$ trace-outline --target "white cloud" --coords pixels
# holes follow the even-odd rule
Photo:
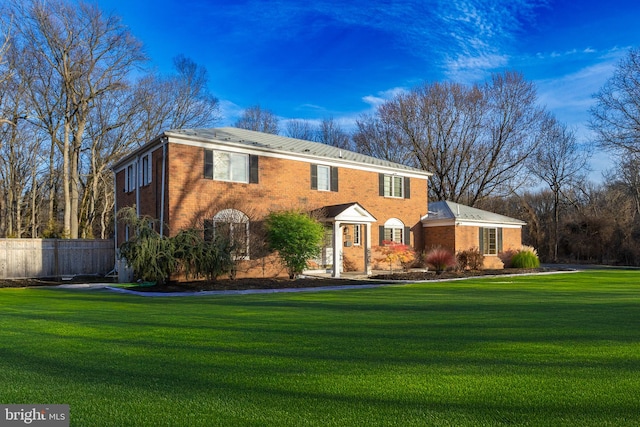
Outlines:
[[[458,56],[454,58],[450,58],[445,61],[446,76],[451,80],[461,83],[471,83],[477,81],[486,79],[491,73],[507,65],[509,61],[509,57],[505,55],[490,54],[479,56]]]
[[[221,118],[219,125],[222,126],[232,126],[241,116],[244,110],[245,109],[231,101],[222,99],[219,102]]]
[[[365,103],[370,105],[371,109],[374,110],[387,101],[402,93],[406,93],[409,89],[402,87],[397,87],[382,91],[374,95],[365,95],[362,99]]]

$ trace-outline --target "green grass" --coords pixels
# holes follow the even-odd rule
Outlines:
[[[580,426],[640,426],[640,271],[600,271],[570,274],[484,279],[344,291],[263,295],[148,298],[97,291],[29,289],[0,289],[0,403],[69,403],[72,426],[427,426],[573,425]]]

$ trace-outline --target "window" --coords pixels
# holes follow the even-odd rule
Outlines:
[[[250,183],[258,183],[258,156],[245,154],[211,150],[204,150],[204,177],[210,179],[224,181]]]
[[[136,176],[135,172],[136,168],[135,167],[135,163],[131,163],[126,167],[125,172],[125,186],[124,190],[125,192],[129,192],[134,191],[136,187],[135,182],[136,184]]]
[[[330,191],[330,167],[326,166],[317,166],[317,189],[323,191]]]
[[[483,255],[496,255],[502,251],[502,228],[479,228],[479,247]]]
[[[361,228],[360,224],[355,224],[353,227],[353,244],[358,247],[361,243]]]
[[[409,244],[410,235],[409,232],[409,228],[404,226],[403,222],[396,218],[391,218],[385,222],[384,226],[380,226],[380,245],[382,245],[386,242],[392,242],[405,244]]]
[[[401,176],[393,175],[380,174],[379,179],[380,195],[385,197],[402,198],[410,198],[410,179]]]
[[[152,170],[151,153],[144,155],[141,159],[141,170],[140,179],[141,179],[140,183],[142,186],[147,185],[151,183]]]
[[[233,209],[224,209],[216,214],[212,220],[205,221],[205,240],[210,241],[216,238],[222,238],[227,240],[232,247],[232,256],[236,259],[249,259],[249,219],[243,212]]]
[[[323,191],[329,191],[338,192],[338,168],[324,165],[311,164],[311,189]]]

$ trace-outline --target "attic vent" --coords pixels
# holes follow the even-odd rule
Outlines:
[[[302,150],[305,152],[310,152],[310,149],[307,148],[307,149]]]

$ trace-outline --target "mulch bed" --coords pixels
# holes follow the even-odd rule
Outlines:
[[[391,274],[379,274],[366,279],[328,278],[304,277],[296,279],[276,278],[245,278],[232,280],[222,279],[211,281],[204,280],[184,282],[172,282],[162,285],[157,284],[133,286],[127,289],[144,292],[192,292],[218,290],[280,289],[289,288],[305,288],[316,287],[378,284],[382,281],[421,281],[510,274],[526,274],[549,271],[553,270],[546,268],[536,269],[510,269],[469,271],[459,272],[453,271],[437,274],[433,271],[425,271],[399,272]],[[77,276],[70,280],[62,280],[58,278],[0,280],[0,288],[9,287],[21,287],[52,286],[73,283],[111,283],[111,279],[93,276]]]
[[[445,272],[438,274],[432,271],[385,274],[372,276],[367,279],[326,278],[304,277],[296,279],[274,278],[251,278],[230,280],[226,279],[221,279],[213,281],[195,281],[131,287],[127,289],[143,292],[187,292],[233,290],[265,289],[303,288],[356,285],[379,284],[383,281],[417,281],[450,279],[470,277],[511,274],[526,274],[549,271],[549,269],[540,268],[536,269],[509,269],[454,272]]]

